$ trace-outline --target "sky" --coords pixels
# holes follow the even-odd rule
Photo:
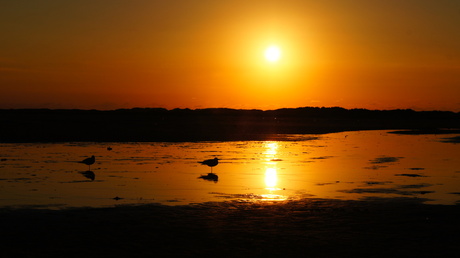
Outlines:
[[[106,110],[137,107],[192,108],[278,109],[310,106],[379,109],[446,110],[460,112],[460,1],[450,0],[224,0],[217,1],[211,0],[87,0],[71,1],[49,0],[0,1],[0,108],[69,108]],[[264,53],[269,46],[277,46],[281,54],[279,60],[271,62],[265,58]]]

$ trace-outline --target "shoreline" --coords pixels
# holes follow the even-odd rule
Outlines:
[[[189,138],[177,138],[173,139],[169,138],[144,138],[140,140],[128,138],[130,139],[106,139],[102,140],[90,139],[76,139],[72,138],[66,139],[30,139],[30,138],[23,140],[0,140],[0,143],[9,144],[42,143],[57,143],[80,142],[106,143],[129,142],[221,142],[244,141],[294,141],[307,139],[312,140],[318,138],[316,135],[322,135],[338,133],[364,131],[377,131],[375,130],[387,131],[391,134],[414,135],[445,135],[460,134],[460,129],[454,128],[445,129],[441,128],[431,128],[427,130],[423,129],[381,129],[377,128],[377,129],[336,130],[326,131],[320,131],[301,133],[287,133],[265,134],[257,134],[249,135],[247,134],[235,136],[221,136],[214,138],[197,138],[193,137]],[[449,143],[460,143],[460,136],[442,138],[442,142]]]

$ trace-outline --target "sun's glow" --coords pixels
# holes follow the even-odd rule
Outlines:
[[[274,45],[270,46],[265,50],[265,56],[266,60],[273,63],[278,61],[281,57],[281,51],[279,47]]]

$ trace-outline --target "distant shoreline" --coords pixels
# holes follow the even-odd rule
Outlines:
[[[460,113],[445,111],[416,111],[408,109],[385,110],[349,109],[337,107],[328,108],[312,107],[302,107],[271,110],[243,110],[220,108],[198,109],[194,110],[188,109],[138,108],[106,111],[92,110],[58,109],[0,109],[0,142],[105,142],[173,142],[198,141],[276,140],[276,135],[283,134],[321,134],[347,131],[370,130],[413,130],[426,133],[443,133],[455,131],[443,131],[439,129],[460,129]]]

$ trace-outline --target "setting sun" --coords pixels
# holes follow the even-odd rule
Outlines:
[[[178,108],[198,108],[271,109],[304,107],[308,106],[377,109],[399,109],[460,111],[458,97],[460,93],[460,32],[455,25],[460,23],[460,1],[383,1],[313,1],[283,0],[257,1],[114,1],[110,4],[103,0],[83,1],[48,1],[36,5],[20,4],[24,1],[9,1],[0,8],[2,35],[6,40],[0,40],[0,109],[46,108],[55,109],[86,109],[109,110],[140,107],[173,109]]]
[[[269,46],[265,51],[265,57],[267,61],[272,62],[276,62],[280,59],[281,55],[281,51],[279,47],[275,46]]]

